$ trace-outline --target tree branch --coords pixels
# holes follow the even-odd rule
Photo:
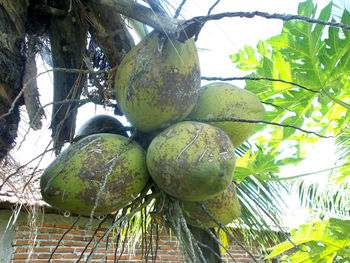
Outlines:
[[[52,251],[48,260],[48,262],[50,262],[54,254],[58,248],[61,242],[66,235],[67,234],[71,231],[79,220],[80,219],[80,215],[78,215],[74,222],[72,224],[63,234],[58,241],[53,251]]]
[[[217,0],[210,8],[208,11],[207,15],[210,15],[212,11],[215,7],[216,6],[219,4],[220,0]]]
[[[334,138],[334,136],[325,136],[313,131],[309,131],[292,125],[284,124],[277,123],[273,122],[258,120],[251,120],[234,118],[227,117],[229,118],[222,118],[202,119],[191,119],[192,121],[205,122],[220,122],[227,121],[238,122],[249,123],[264,124],[273,125],[286,128],[292,128],[301,131],[305,133],[312,134],[322,138]]]
[[[176,19],[157,13],[151,9],[144,6],[133,1],[127,0],[89,0],[92,2],[107,6],[128,17],[132,18],[152,27],[156,30],[173,36],[183,42],[188,39],[199,33],[204,24],[209,21],[236,17],[247,18],[262,17],[268,19],[278,19],[284,21],[292,21],[290,20],[302,21],[310,23],[340,28],[344,30],[350,30],[350,26],[342,23],[320,20],[297,15],[279,14],[275,13],[271,14],[264,12],[257,11],[251,12],[227,12],[210,15],[194,17],[188,20],[182,20]]]
[[[177,18],[179,15],[182,9],[182,8],[186,2],[188,0],[182,0],[182,1],[177,9],[175,13],[174,18]]]
[[[177,31],[181,21],[155,12],[153,10],[135,2],[136,1],[124,0],[89,0],[93,3],[98,4],[105,5],[116,10],[117,12],[134,19],[139,21],[152,27],[156,30],[163,32],[172,33]]]
[[[276,13],[272,14],[258,11],[252,12],[227,12],[216,14],[206,16],[202,16],[194,17],[185,23],[191,22],[197,21],[195,22],[203,24],[212,20],[218,20],[224,18],[231,18],[235,17],[248,18],[254,18],[255,16],[262,17],[268,19],[277,19],[285,21],[292,21],[292,20],[308,22],[309,23],[340,28],[346,30],[350,30],[350,26],[345,24],[331,21],[327,21],[316,19],[310,18],[303,16],[298,15],[280,14]]]
[[[319,91],[311,89],[296,83],[280,79],[276,79],[263,77],[232,77],[228,78],[218,77],[208,77],[202,76],[201,78],[202,80],[213,81],[224,81],[243,80],[250,80],[257,81],[264,80],[276,82],[280,82],[292,85],[303,89],[314,93],[319,93]]]

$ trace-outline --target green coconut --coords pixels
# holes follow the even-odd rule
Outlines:
[[[211,124],[223,130],[230,138],[234,146],[237,147],[243,143],[250,135],[256,126],[256,123],[238,122],[229,121],[209,122],[212,119],[223,119],[232,118],[248,120],[254,120],[258,121],[262,120],[265,114],[265,110],[257,95],[247,90],[239,88],[227,83],[221,83],[220,82],[206,85],[201,88],[200,95],[197,103],[187,119],[192,120],[196,120],[207,121]]]
[[[152,178],[160,188],[169,194],[181,200],[190,201],[200,201],[208,199],[224,191],[229,185],[232,179],[235,163],[235,159],[234,148],[228,136],[221,130],[208,124],[196,122],[186,121],[177,123],[171,126],[163,131],[153,139],[147,151],[147,166]]]
[[[41,177],[40,184],[42,196],[45,202],[55,207],[75,213],[83,215],[89,215],[95,206],[94,216],[109,214],[122,208],[135,198],[142,190],[146,184],[149,177],[146,165],[145,156],[145,152],[137,143],[133,142],[122,136],[113,134],[102,133],[88,136],[71,145],[64,151],[46,168]]]
[[[126,137],[128,136],[125,130],[123,129],[124,127],[120,121],[113,117],[108,115],[97,115],[89,119],[80,127],[75,136],[74,141],[77,141],[85,137],[93,134],[102,133],[107,133],[118,134]]]
[[[240,216],[241,209],[239,201],[237,196],[235,184],[231,183],[227,189],[223,192],[207,200],[201,202],[204,206],[207,211],[219,222],[224,226],[232,222],[232,221]],[[218,226],[215,221],[214,222],[201,207],[201,205],[197,202],[183,202],[183,208],[188,215],[186,216],[187,222],[191,225],[196,226],[200,226],[201,223],[209,228],[211,228]],[[200,223],[196,222],[200,220]]]
[[[152,131],[169,126],[170,124],[184,119],[191,111],[198,99],[200,87],[200,72],[199,61],[196,47],[192,38],[183,43],[154,31],[145,37],[139,44],[129,51],[119,66],[115,78],[115,89],[117,102],[119,107],[130,123],[139,130],[146,132]]]

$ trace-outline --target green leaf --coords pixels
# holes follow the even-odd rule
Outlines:
[[[276,105],[273,109],[269,109],[264,120],[274,122],[284,120],[284,124],[296,126],[308,130],[311,126],[313,131],[323,134],[328,133],[335,134],[344,128],[346,109],[350,107],[349,77],[350,71],[350,36],[348,31],[343,31],[337,28],[297,21],[285,21],[281,34],[272,37],[263,44],[260,40],[257,46],[257,53],[247,47],[237,53],[241,59],[235,61],[240,68],[255,70],[249,77],[260,77],[280,79],[296,83],[317,92],[312,92],[286,83],[267,81],[246,80],[246,89],[258,95],[261,100],[272,103]],[[293,136],[293,140],[305,139],[305,134],[296,131],[292,128],[284,128],[282,133],[280,127],[267,126],[259,126],[260,133],[265,127],[276,139],[280,138],[280,142]],[[298,14],[312,18],[316,18],[317,8],[311,0],[299,3]],[[329,3],[320,12],[317,18],[324,21],[331,20],[331,16],[333,4]],[[266,147],[279,151],[280,144],[273,140],[265,140],[261,138],[259,143],[266,143]],[[350,23],[350,13],[344,9],[341,20],[345,25]],[[295,113],[294,118],[289,118],[291,114],[290,110]]]
[[[304,121],[304,119],[300,116],[291,116],[282,121],[282,125],[283,124],[289,125],[297,127],[301,127]],[[283,139],[287,139],[288,138],[297,131],[296,130],[295,128],[284,128],[283,131]]]
[[[304,248],[303,252],[300,250],[288,257],[289,262],[332,262],[333,258],[339,255],[350,259],[350,220],[343,220],[334,218],[330,218],[329,220],[302,225],[296,230],[291,231],[291,240],[294,242],[286,241],[270,249],[273,251],[268,255],[267,259],[275,257],[295,247],[295,245],[305,245],[300,247]],[[305,248],[309,248],[306,251]]]

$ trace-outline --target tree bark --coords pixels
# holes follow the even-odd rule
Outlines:
[[[161,32],[166,32],[170,34],[175,32],[180,28],[178,28],[181,23],[180,20],[174,19],[168,16],[163,15],[155,12],[151,9],[137,3],[138,2],[127,0],[89,0],[90,3],[103,5],[107,7],[116,11],[117,12],[146,24]]]
[[[108,61],[109,65],[113,68],[118,65],[124,57],[135,44],[133,39],[119,13],[116,12],[116,10],[105,5],[98,3],[89,1],[87,4],[88,10],[89,31],[94,41],[101,49],[105,55]]]
[[[64,0],[53,1],[50,6],[60,9],[67,10],[67,15],[63,16],[52,16],[50,22],[49,29],[49,33],[53,63],[54,67],[78,69],[83,67],[83,59],[85,52],[87,33],[87,27],[85,14],[80,6],[75,4],[70,7],[70,1]],[[73,99],[79,99],[81,94],[85,78],[82,74],[59,71],[53,71],[54,81],[53,108],[51,125],[55,151],[58,154],[65,142],[71,142],[74,136],[76,119],[78,104],[74,103],[57,104],[55,102]]]
[[[36,36],[31,35],[27,36],[27,40],[26,57],[24,74],[23,78],[23,82],[26,87],[23,93],[24,100],[26,109],[29,117],[30,123],[29,121],[30,127],[34,130],[38,130],[42,128],[42,124],[41,120],[44,115],[44,111],[40,103],[36,76],[37,78],[37,71],[35,57],[37,52],[36,48],[37,40]]]
[[[1,0],[0,3],[0,162],[13,147],[15,139],[17,136],[17,131],[20,118],[19,111],[19,106],[23,104],[23,100],[17,100],[17,103],[13,103],[21,91],[22,86],[25,56],[23,55],[25,31],[25,24],[27,17],[27,5],[25,0]]]

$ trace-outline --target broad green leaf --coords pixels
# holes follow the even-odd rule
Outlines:
[[[291,237],[292,243],[288,240],[270,249],[273,251],[268,255],[267,259],[275,257],[298,245],[303,250],[299,250],[287,258],[291,262],[332,262],[333,258],[339,255],[350,260],[350,220],[342,220],[334,218],[325,221],[315,222],[309,224],[301,225],[298,230],[291,231]]]
[[[274,105],[269,107],[264,120],[271,122],[277,122],[295,126],[323,134],[335,135],[346,125],[346,118],[350,117],[349,111],[350,105],[350,86],[349,82],[350,68],[350,35],[348,31],[337,28],[297,21],[285,21],[281,34],[272,37],[263,43],[259,42],[256,48],[257,52],[247,46],[236,55],[232,55],[233,61],[239,68],[253,70],[249,77],[261,77],[279,79],[295,83],[315,91],[313,92],[293,85],[280,82],[263,80],[259,81],[246,80],[246,89],[258,95],[261,100]],[[281,142],[286,139],[301,140],[312,136],[298,132],[292,128],[281,128],[277,126],[266,125],[258,127],[258,131],[267,130],[275,140],[271,140],[269,136],[265,136],[269,140],[259,137],[259,144],[273,151],[280,151]],[[322,9],[316,18],[317,6],[310,0],[299,3],[297,14],[326,21],[331,19],[333,3],[330,3]],[[344,10],[340,21],[345,24],[350,24],[350,15],[348,11]],[[279,139],[280,144],[275,141]]]

